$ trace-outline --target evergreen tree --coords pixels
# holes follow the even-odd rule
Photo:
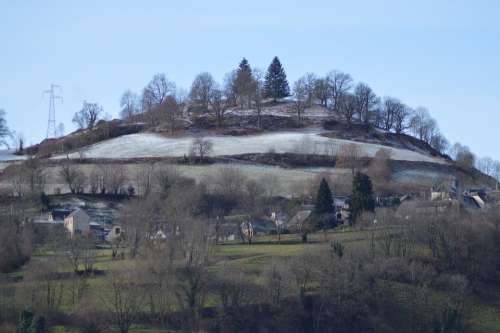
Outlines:
[[[34,317],[33,318],[29,329],[29,333],[45,333],[45,318],[42,316],[36,316]]]
[[[367,211],[373,212],[375,208],[375,203],[372,183],[371,179],[367,175],[360,172],[357,172],[353,180],[353,192],[350,203],[350,218],[351,224],[355,223],[355,222],[362,212]]]
[[[333,196],[327,181],[323,178],[318,189],[315,203],[314,212],[316,214],[325,214],[334,213],[333,200]]]
[[[20,317],[18,329],[19,333],[30,333],[31,325],[32,325],[33,317],[34,316],[32,312],[25,310],[23,310]]]
[[[237,69],[234,81],[234,90],[239,98],[242,106],[245,101],[250,109],[251,103],[251,98],[253,91],[255,87],[254,80],[252,74],[252,70],[246,58],[243,58],[239,65],[238,69]]]
[[[286,74],[278,57],[274,57],[274,58],[269,66],[265,79],[264,88],[266,97],[272,97],[275,102],[279,98],[286,97],[290,95],[290,91],[288,82],[286,76]]]

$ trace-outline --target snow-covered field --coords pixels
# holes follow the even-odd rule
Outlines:
[[[328,138],[320,135],[320,129],[311,129],[298,131],[287,131],[245,136],[212,136],[208,137],[213,143],[213,149],[212,156],[245,154],[246,153],[265,153],[271,151],[282,153],[335,154],[342,146],[354,142],[346,140]],[[188,155],[193,139],[192,135],[176,138],[167,138],[157,134],[142,133],[128,135],[105,141],[85,148],[82,152],[86,158],[110,158],[117,159],[159,157],[174,157]],[[358,146],[362,155],[368,157],[373,157],[378,150],[382,148],[389,150],[393,160],[420,161],[439,163],[446,163],[445,160],[404,149],[399,149],[376,144],[364,143],[354,143]],[[80,158],[80,153],[71,153],[70,158]],[[62,159],[66,155],[54,157]]]

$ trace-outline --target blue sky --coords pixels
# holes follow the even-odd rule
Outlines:
[[[71,118],[84,99],[102,104],[105,112],[115,117],[118,113],[120,95],[126,89],[140,91],[155,73],[163,72],[179,86],[188,88],[194,76],[201,71],[209,71],[218,79],[237,65],[242,57],[246,57],[254,67],[265,69],[274,55],[279,55],[291,82],[306,72],[321,74],[337,69],[350,73],[356,81],[366,82],[381,96],[396,96],[412,107],[425,106],[438,121],[443,133],[452,142],[459,141],[470,146],[479,156],[488,155],[500,160],[500,132],[498,128],[500,121],[500,1],[427,0],[417,1],[259,1],[98,1],[31,1],[0,0],[0,107],[7,111],[9,126],[25,135],[29,143],[34,143],[46,136],[48,101],[42,98],[42,92],[54,82],[63,86],[64,103],[57,107],[56,121],[65,123],[67,131],[72,130]]]

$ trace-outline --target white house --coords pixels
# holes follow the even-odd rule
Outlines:
[[[64,220],[64,226],[68,232],[71,238],[76,234],[81,235],[88,236],[90,232],[90,218],[86,212],[80,209],[76,209],[67,216]]]

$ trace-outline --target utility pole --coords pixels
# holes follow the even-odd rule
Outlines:
[[[49,90],[45,90],[43,93],[44,96],[48,94],[49,96],[49,112],[48,121],[47,134],[46,138],[53,138],[57,137],[56,125],[55,112],[55,101],[58,100],[63,100],[62,96],[56,95],[56,89],[60,93],[62,90],[61,86],[52,84]]]

